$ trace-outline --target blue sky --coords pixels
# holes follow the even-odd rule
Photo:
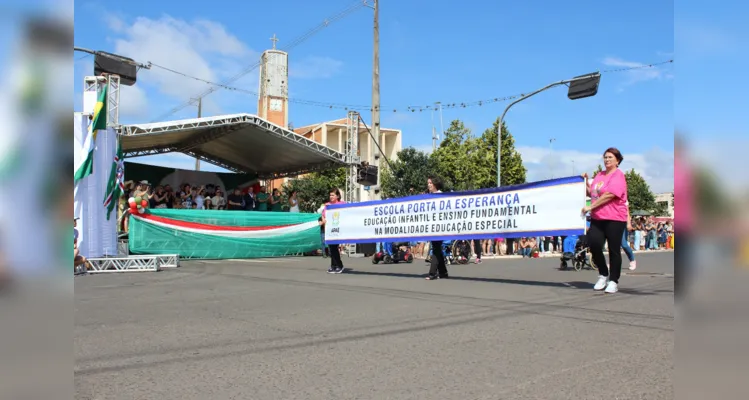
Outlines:
[[[673,1],[606,2],[583,0],[573,2],[525,1],[521,2],[453,1],[383,1],[380,12],[382,106],[399,112],[382,112],[383,127],[403,129],[403,145],[426,149],[431,148],[431,115],[428,111],[408,113],[405,107],[442,103],[458,103],[526,93],[555,81],[586,73],[668,60],[674,57],[674,30],[681,22],[694,43],[706,48],[692,51],[693,44],[688,42],[690,60],[702,63],[721,52],[696,29],[697,6],[688,4],[682,20],[675,18]],[[505,118],[533,180],[595,169],[605,148],[616,145],[625,155],[624,168],[634,167],[644,175],[655,191],[669,191],[673,185],[673,134],[676,113],[691,132],[716,127],[693,108],[706,106],[696,98],[699,85],[715,85],[705,79],[681,92],[694,106],[675,107],[674,86],[676,73],[702,73],[698,66],[685,67],[678,59],[675,63],[650,69],[604,74],[597,97],[568,101],[565,87],[549,90],[515,106]],[[306,1],[281,0],[258,7],[255,2],[205,2],[164,0],[157,2],[136,1],[116,2],[76,1],[75,45],[119,53],[143,62],[149,61],[211,81],[221,81],[257,62],[261,52],[271,46],[270,36],[277,34],[279,48],[355,1],[351,0]],[[318,33],[290,51],[290,98],[330,103],[368,105],[371,99],[372,37],[372,11],[364,7]],[[206,89],[205,84],[154,68],[140,73],[138,85],[122,91],[122,123],[149,122]],[[203,116],[257,111],[257,97],[221,90],[204,99]],[[445,126],[453,119],[462,119],[478,135],[501,114],[507,102],[473,107],[443,110]],[[297,126],[345,117],[346,110],[290,103],[290,121]],[[92,58],[75,54],[75,107],[80,110],[82,78],[92,70]],[[151,157],[150,163],[189,167],[192,162],[183,156]],[[257,92],[257,69],[231,85]],[[169,119],[195,117],[196,109],[190,106]],[[720,31],[725,24],[703,25],[699,29]],[[366,121],[371,120],[370,112],[362,112]]]

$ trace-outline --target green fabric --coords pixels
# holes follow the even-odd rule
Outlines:
[[[306,253],[320,248],[320,236],[319,227],[315,224],[302,232],[258,238],[229,238],[183,231],[151,224],[130,216],[129,225],[129,249],[132,254],[178,254],[184,258],[214,259],[255,258],[279,257]],[[223,226],[274,226],[298,224],[318,220],[320,214],[298,213],[277,213],[242,211],[163,209],[148,209],[153,215],[176,220]]]
[[[260,193],[256,194],[257,204],[257,211],[267,211],[268,209],[268,204],[267,200],[268,200],[270,196],[266,193]],[[260,200],[265,200],[265,202],[260,202]]]
[[[104,204],[107,209],[107,220],[110,220],[111,214],[119,203],[120,198],[122,195],[122,191],[117,178],[118,167],[120,166],[123,159],[123,154],[119,137],[117,137],[116,153],[112,163],[108,183]]]

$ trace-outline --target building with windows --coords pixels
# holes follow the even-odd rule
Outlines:
[[[667,192],[655,194],[655,199],[656,203],[665,203],[668,211],[668,217],[674,218],[674,192]]]

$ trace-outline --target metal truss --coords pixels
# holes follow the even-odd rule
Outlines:
[[[359,113],[355,111],[349,111],[347,114],[347,122],[346,126],[347,132],[347,136],[345,144],[345,150],[346,162],[348,165],[348,171],[345,184],[345,189],[344,200],[349,203],[357,202],[357,194],[359,186],[357,180],[358,171],[357,167],[360,163],[360,158],[358,154],[359,148]],[[345,246],[344,251],[349,257],[356,252],[356,246],[352,244]]]
[[[91,273],[131,272],[155,272],[161,270],[159,266],[158,257],[154,256],[140,256],[136,257],[123,257],[101,258],[96,258],[88,259],[91,268],[86,272]]]
[[[345,184],[345,191],[344,200],[349,203],[357,201],[356,196],[358,187],[357,178],[357,166],[359,163],[358,148],[359,150],[358,140],[359,116],[356,111],[349,111],[347,115],[347,137],[345,145],[345,155],[348,166],[348,172]]]
[[[189,130],[198,128],[223,126],[247,122],[246,119],[247,114],[234,114],[208,118],[198,118],[137,125],[124,125],[120,127],[119,133],[125,135],[151,134]]]
[[[339,163],[346,163],[346,159],[345,155],[294,132],[287,130],[260,118],[256,116],[247,115],[248,118],[252,119],[252,123],[269,131],[274,133],[289,142],[298,146],[306,147],[316,151],[333,161],[337,161]]]
[[[120,96],[120,87],[121,89],[120,78],[118,75],[108,75],[104,76],[86,76],[84,79],[84,92],[89,92],[93,91],[97,93],[97,98],[100,89],[105,85],[108,87],[107,94],[107,126],[118,128],[119,124]]]
[[[208,130],[199,134],[197,137],[191,138],[180,143],[175,146],[177,152],[185,153],[185,152],[203,144],[205,144],[231,133],[241,129],[242,125],[230,125]]]
[[[91,268],[86,273],[101,273],[124,272],[154,272],[162,270],[164,268],[175,268],[179,267],[179,255],[173,254],[168,255],[143,255],[119,257],[95,258],[88,259]]]
[[[120,95],[120,77],[117,75],[107,75],[108,92],[107,93],[107,125],[111,127],[115,127],[119,126]]]
[[[209,128],[214,128],[194,139],[177,144],[133,151],[125,152],[125,158],[179,152],[237,173],[246,172],[243,167],[223,160],[219,160],[201,152],[195,148],[248,125],[252,125],[271,133],[294,145],[312,150],[324,156],[329,162],[293,169],[277,171],[270,173],[260,174],[260,179],[278,179],[337,167],[343,164],[358,164],[358,157],[354,152],[354,157],[339,152],[296,133],[264,120],[255,115],[245,114],[236,114],[216,117],[191,119],[168,122],[139,125],[127,125],[118,127],[119,133],[124,136],[162,133]]]

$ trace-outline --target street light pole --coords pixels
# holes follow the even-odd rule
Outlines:
[[[539,93],[556,86],[578,83],[581,85],[570,85],[570,90],[567,95],[571,99],[575,99],[593,96],[597,93],[598,82],[600,81],[600,73],[596,72],[566,80],[559,81],[546,86],[529,94],[522,96],[508,105],[502,114],[499,121],[497,157],[497,186],[501,187],[501,133],[504,122],[504,118],[509,109],[514,105]],[[583,90],[573,91],[573,86],[584,86]],[[592,84],[595,88],[591,87]]]

